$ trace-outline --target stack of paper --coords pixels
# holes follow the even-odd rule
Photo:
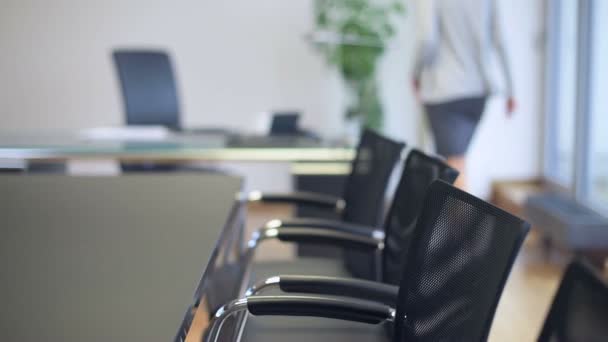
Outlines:
[[[125,127],[101,127],[86,129],[80,132],[81,138],[88,140],[107,140],[130,141],[155,141],[164,140],[168,138],[170,134],[169,130],[165,127],[161,126],[127,126]]]

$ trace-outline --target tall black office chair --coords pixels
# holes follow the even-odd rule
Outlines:
[[[364,280],[325,279],[325,284],[312,286],[317,289],[332,287],[342,296],[314,295],[285,295],[265,296],[255,295],[228,303],[216,313],[213,328],[208,337],[213,341],[226,318],[237,312],[247,311],[254,316],[304,316],[321,317],[372,324],[392,322],[391,340],[396,342],[407,341],[486,341],[499,299],[516,256],[529,229],[529,225],[520,219],[442,181],[435,181],[429,188],[421,213],[411,239],[411,244],[398,287]],[[264,336],[248,335],[245,328],[244,340],[285,340],[296,341],[298,334],[307,331],[283,326],[279,331],[263,331]],[[362,330],[357,328],[340,331],[341,340],[361,340]],[[273,280],[280,288],[289,290],[292,279],[277,276]],[[374,340],[387,340],[379,335]],[[308,337],[313,339],[315,332],[309,333]]]
[[[122,91],[126,125],[161,125],[171,129],[180,129],[180,114],[176,83],[169,55],[165,51],[147,50],[117,50],[112,53],[114,61],[120,81]]]
[[[570,264],[565,273],[538,339],[539,342],[567,342],[572,341],[599,342],[608,340],[608,283],[604,280],[587,264],[581,261],[575,261]]]
[[[338,212],[344,222],[366,225],[376,225],[380,222],[384,196],[389,178],[396,163],[399,159],[405,144],[393,141],[370,130],[364,130],[359,143],[355,157],[352,163],[351,172],[346,180],[342,198],[322,194],[307,192],[298,192],[286,194],[273,194],[254,192],[248,194],[246,200],[251,202],[274,203],[286,203],[311,206]]]
[[[170,57],[166,52],[158,50],[116,50],[112,53],[122,91],[126,125],[154,125],[163,126],[173,130],[181,130],[179,104],[176,84]],[[124,163],[120,165],[123,172],[171,172],[182,170],[178,165],[172,164],[144,163]]]
[[[402,176],[384,226],[385,236],[382,263],[382,281],[389,284],[398,285],[401,279],[403,264],[406,260],[413,233],[417,223],[418,216],[420,215],[426,194],[429,187],[435,180],[441,180],[452,185],[460,173],[448,165],[441,158],[427,155],[418,150],[412,150],[406,160]]]
[[[265,194],[257,192],[249,194],[248,201],[288,203],[311,206],[322,209],[333,210],[339,213],[342,222],[370,226],[378,226],[381,222],[384,205],[384,197],[389,179],[405,145],[382,136],[370,130],[363,130],[356,155],[351,165],[351,172],[346,179],[342,198],[322,194],[306,192],[300,192],[289,194]],[[304,222],[309,223],[313,221],[317,224],[327,221],[320,219],[300,219],[290,223],[297,224]],[[364,259],[374,259],[368,254],[362,254]],[[368,262],[367,270],[370,267]]]

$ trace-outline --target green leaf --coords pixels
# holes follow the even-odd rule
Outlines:
[[[338,33],[378,42],[379,46],[363,46],[319,44],[318,49],[329,64],[337,67],[345,81],[353,91],[356,98],[355,102],[345,114],[349,117],[356,117],[361,119],[365,126],[377,129],[382,127],[383,110],[375,78],[377,63],[384,52],[384,48],[388,43],[389,39],[395,35],[396,29],[394,22],[406,10],[401,0],[388,1],[380,4],[373,0],[315,0],[315,16],[317,29],[332,31]]]
[[[385,23],[383,26],[384,33],[389,37],[393,36],[395,33],[395,31],[392,25],[388,23]]]
[[[397,13],[401,14],[405,12],[405,8],[401,2],[399,1],[395,1],[392,6],[393,11],[397,12]]]

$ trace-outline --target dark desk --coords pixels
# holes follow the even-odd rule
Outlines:
[[[191,321],[190,315],[207,296],[213,274],[220,266],[238,258],[243,213],[234,196],[241,186],[241,179],[220,175],[132,175],[120,177],[0,176],[0,216],[2,220],[0,249],[0,341],[168,341],[186,334]],[[229,279],[225,283],[238,285],[241,279]]]

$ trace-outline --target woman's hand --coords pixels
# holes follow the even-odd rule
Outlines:
[[[416,78],[413,78],[412,81],[412,87],[414,91],[414,96],[415,94],[416,99],[420,101],[420,80]]]
[[[514,98],[515,97],[510,97],[507,99],[506,106],[506,110],[507,116],[508,118],[512,117],[513,114],[517,108],[517,104]]]

